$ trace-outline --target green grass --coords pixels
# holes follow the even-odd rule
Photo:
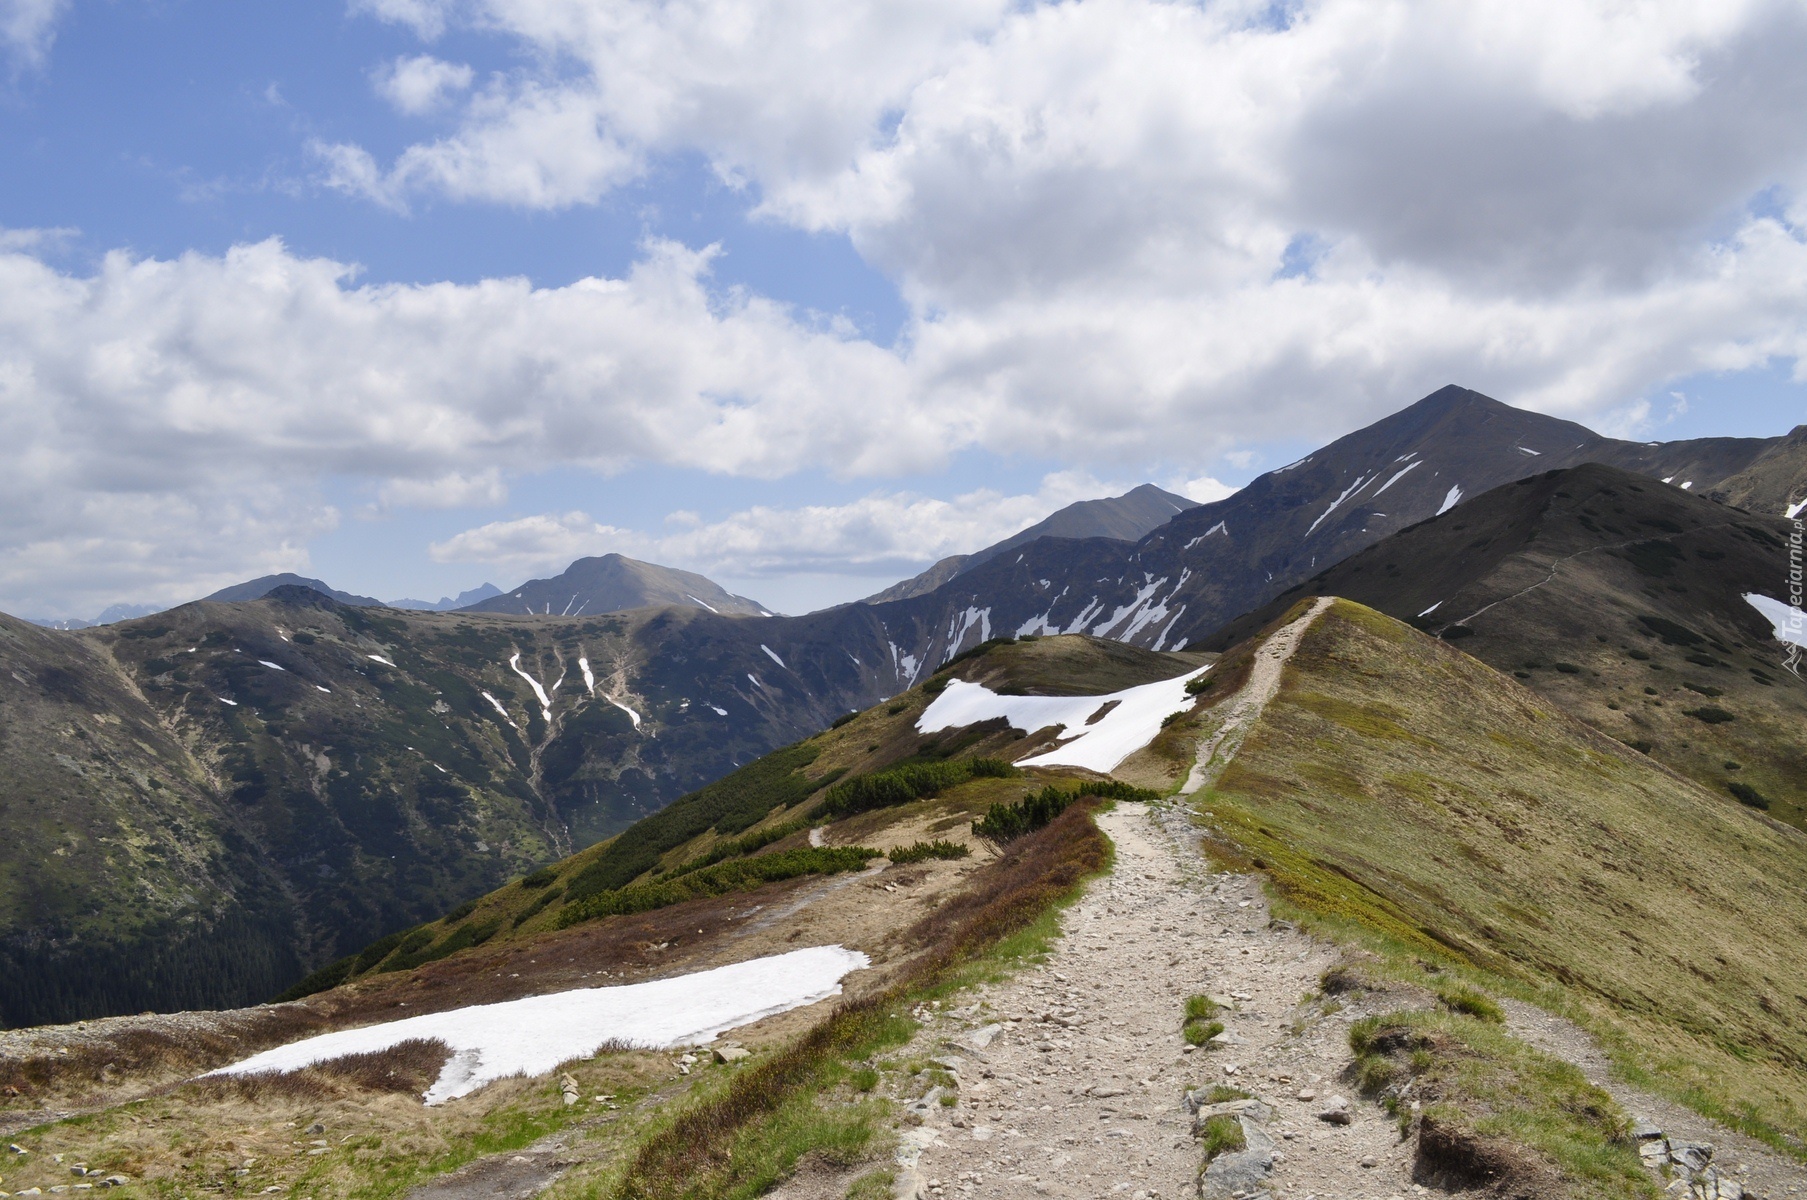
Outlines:
[[[1807,1010],[1788,998],[1807,994],[1807,963],[1772,953],[1775,946],[1807,944],[1807,915],[1792,899],[1807,889],[1807,860],[1798,838],[1604,740],[1475,661],[1369,610],[1341,601],[1307,634],[1276,696],[1211,794],[1196,798],[1210,852],[1227,866],[1269,874],[1277,915],[1298,921],[1319,934],[1373,950],[1373,974],[1427,983],[1423,962],[1443,970],[1439,983],[1528,1000],[1580,1023],[1603,1044],[1620,1075],[1802,1158],[1807,1122],[1799,1081],[1807,1062]],[[1435,754],[1393,735],[1394,726],[1436,746]]]
[[[649,911],[693,899],[749,890],[771,882],[815,874],[834,874],[863,868],[868,860],[882,856],[880,851],[856,847],[806,847],[745,859],[735,859],[664,881],[592,895],[561,910],[554,922],[559,929],[602,917]]]
[[[911,845],[897,848],[887,852],[887,856],[893,864],[908,864],[930,859],[955,860],[967,857],[971,851],[966,845],[940,840],[930,841],[919,841]]]
[[[1246,1139],[1239,1120],[1235,1116],[1217,1115],[1207,1119],[1199,1133],[1204,1158],[1208,1162],[1225,1153],[1237,1152],[1246,1148]]]
[[[1187,1021],[1183,1027],[1182,1034],[1185,1041],[1194,1046],[1205,1046],[1213,1038],[1224,1032],[1224,1025],[1217,1021]]]

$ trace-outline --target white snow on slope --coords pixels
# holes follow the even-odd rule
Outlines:
[[[1105,695],[1069,697],[1002,696],[981,685],[954,679],[920,717],[915,728],[926,734],[1003,717],[1014,727],[1031,733],[1055,724],[1079,732],[1050,751],[1018,761],[1021,766],[1069,765],[1107,774],[1131,754],[1149,743],[1159,731],[1162,720],[1194,702],[1185,694],[1185,684],[1210,669],[1206,667],[1187,674]],[[1094,724],[1085,723],[1113,700],[1118,704]]]
[[[1801,609],[1764,595],[1755,593],[1746,593],[1743,598],[1771,622],[1777,640],[1807,648],[1807,614]]]
[[[727,710],[712,704],[708,704],[707,707],[711,708],[717,715],[724,717],[728,716]]]
[[[239,702],[222,697],[215,697],[220,700],[220,702],[229,706],[237,707]]]
[[[686,598],[703,607],[712,613],[719,615],[718,611],[710,605],[691,595],[686,593]]]
[[[955,656],[967,635],[975,625],[980,626],[980,643],[991,638],[990,623],[990,607],[980,609],[969,605],[962,613],[951,616],[943,663]]]
[[[1094,596],[1069,625],[1059,632],[1066,634],[1079,633],[1092,618],[1103,610],[1103,603]]]
[[[1541,452],[1529,448],[1524,446],[1519,446],[1515,448],[1528,455],[1535,456],[1541,456]]]
[[[1683,490],[1689,490],[1692,486],[1692,481],[1687,481],[1678,486]]]
[[[606,697],[609,703],[624,712],[630,719],[635,730],[639,730],[642,723],[641,715],[635,710],[619,700],[612,697]]]
[[[382,656],[374,654],[368,654],[366,658],[392,667],[396,666],[393,662]]]
[[[1220,521],[1202,534],[1190,540],[1182,549],[1189,550],[1200,542],[1220,532],[1227,536],[1226,522]]]
[[[321,691],[324,693],[331,694],[330,689],[320,685],[314,685],[316,689]]]
[[[510,668],[528,683],[541,704],[543,717],[546,721],[550,722],[551,715],[550,706],[550,699],[545,689],[536,678],[524,670],[519,664],[520,654],[518,650],[509,661]]]
[[[1462,488],[1457,485],[1451,487],[1436,515],[1441,515],[1457,504],[1462,499]]]
[[[1357,481],[1344,491],[1309,527],[1305,536],[1309,537],[1319,524],[1337,510],[1344,501],[1370,481],[1370,477],[1358,477]]]
[[[579,662],[580,669],[585,681],[588,694],[593,696],[595,692],[595,681],[592,669],[586,656],[580,655]]]
[[[1387,490],[1412,470],[1418,466],[1422,465],[1422,459],[1410,463],[1387,480],[1374,494],[1376,498]]]
[[[1019,637],[1030,636],[1056,635],[1061,631],[1048,620],[1051,612],[1029,618],[1016,631],[1015,636]]]
[[[270,1050],[211,1073],[236,1075],[295,1070],[343,1056],[382,1051],[411,1038],[444,1042],[453,1053],[423,1098],[429,1106],[465,1096],[492,1081],[518,1074],[541,1076],[566,1061],[592,1054],[611,1038],[637,1047],[658,1048],[707,1042],[724,1031],[840,994],[842,977],[870,964],[865,954],[828,944],[682,976],[623,986],[591,988],[470,1007],[321,1035]]]
[[[286,669],[276,663],[266,660],[258,660],[260,664],[272,669],[280,671],[286,671]]]
[[[480,693],[511,726],[514,724],[510,715],[503,704],[490,693],[485,690]]]
[[[1421,618],[1430,614],[1440,607],[1443,602],[1440,600],[1416,615]]]
[[[1801,514],[1803,510],[1807,510],[1807,498],[1787,506],[1785,513],[1786,518],[1792,520]]]
[[[762,643],[759,648],[766,653],[773,661],[782,668],[789,669],[780,656],[768,646]]]

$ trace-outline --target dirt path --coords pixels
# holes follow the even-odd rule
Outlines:
[[[1303,615],[1268,638],[1255,655],[1248,680],[1231,702],[1220,728],[1199,747],[1194,765],[1179,793],[1189,797],[1214,780],[1233,757],[1249,729],[1278,690],[1284,666],[1297,649],[1306,630],[1334,601],[1334,597],[1320,597]]]
[[[1197,1196],[1201,1155],[1186,1092],[1225,1083],[1256,1096],[1269,1111],[1253,1123],[1252,1149],[1271,1139],[1273,1172],[1254,1171],[1255,1195],[1346,1200],[1412,1195],[1408,1156],[1387,1116],[1343,1091],[1336,1078],[1349,1063],[1346,1030],[1361,1008],[1295,1025],[1297,1004],[1336,957],[1335,950],[1270,920],[1257,878],[1207,873],[1185,814],[1125,803],[1099,820],[1116,845],[1116,869],[1066,915],[1066,932],[1048,963],[976,993],[973,1005],[931,1018],[908,1053],[933,1056],[957,1070],[959,1104],[944,1108],[937,1092],[909,1107],[921,1124],[905,1128],[897,1196],[929,1198],[1030,1196],[1147,1198]],[[1207,992],[1229,1006],[1223,1048],[1191,1050],[1181,1038],[1183,1000]],[[1350,1124],[1329,1124],[1318,1117],[1338,1092],[1349,1097]],[[1204,1195],[1230,1197],[1238,1185],[1207,1178]]]

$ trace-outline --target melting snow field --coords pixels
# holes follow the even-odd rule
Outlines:
[[[833,945],[800,950],[682,976],[632,985],[584,989],[471,1007],[313,1037],[255,1055],[211,1074],[217,1075],[296,1070],[347,1055],[382,1051],[412,1038],[445,1042],[453,1053],[423,1100],[431,1106],[464,1096],[495,1080],[519,1074],[541,1075],[567,1060],[590,1055],[609,1039],[648,1049],[706,1042],[732,1028],[837,995],[844,975],[870,965],[866,954]]]
[[[1771,622],[1777,640],[1807,648],[1807,612],[1770,597],[1755,593],[1746,593],[1743,598]]]
[[[1002,696],[979,684],[953,680],[916,723],[919,732],[929,733],[1003,717],[1014,727],[1030,733],[1055,724],[1079,732],[1052,750],[1020,761],[1021,766],[1076,766],[1106,774],[1153,739],[1166,717],[1189,706],[1194,701],[1185,693],[1185,683],[1207,672],[1208,666],[1191,673],[1105,695],[1074,697]],[[1112,701],[1116,705],[1093,725],[1086,722]]]

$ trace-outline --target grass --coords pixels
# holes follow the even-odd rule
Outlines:
[[[1220,1114],[1207,1119],[1200,1132],[1200,1137],[1204,1158],[1208,1162],[1225,1153],[1237,1152],[1246,1148],[1246,1140],[1239,1119],[1233,1116]]]
[[[1054,927],[1054,906],[1074,895],[1085,878],[1109,866],[1108,843],[1083,807],[1072,809],[1036,835],[1022,839],[972,879],[969,889],[944,903],[905,935],[905,943],[925,950],[883,989],[846,1003],[791,1046],[736,1077],[720,1094],[690,1106],[642,1144],[609,1194],[617,1200],[720,1200],[755,1195],[809,1154],[858,1155],[878,1133],[867,1102],[856,1102],[843,1113],[824,1097],[839,1084],[853,1081],[862,1064],[907,1041],[916,1029],[908,1008],[964,982],[988,955],[998,963],[1045,947]]]
[[[1279,914],[1375,952],[1374,974],[1425,981],[1423,962],[1478,991],[1530,1000],[1580,1023],[1601,1042],[1621,1075],[1798,1157],[1807,1157],[1807,1112],[1798,1082],[1807,1066],[1807,1008],[1789,998],[1807,994],[1807,963],[1772,952],[1775,946],[1807,944],[1807,916],[1792,899],[1807,889],[1807,860],[1797,836],[1648,763],[1522,691],[1490,669],[1373,611],[1340,601],[1307,634],[1275,698],[1212,793],[1199,798],[1210,851],[1229,866],[1267,871]],[[1393,726],[1435,745],[1435,754],[1391,735]]]
[[[593,895],[563,909],[554,920],[558,929],[602,917],[644,912],[698,898],[751,890],[770,882],[816,874],[834,874],[863,868],[868,860],[882,856],[880,851],[856,847],[804,847],[746,859],[732,860],[663,881]]]
[[[831,786],[816,811],[817,816],[845,816],[903,804],[935,795],[975,777],[1016,778],[1022,773],[1004,760],[979,757],[940,762],[913,763],[844,780]]]
[[[1046,826],[1068,807],[1082,798],[1090,797],[1114,800],[1149,801],[1159,798],[1158,793],[1114,780],[1084,781],[1071,787],[1050,784],[1012,804],[991,804],[983,818],[973,823],[972,830],[976,836],[1000,845]]]
[[[963,844],[938,839],[934,841],[919,841],[908,846],[897,848],[887,852],[887,856],[893,864],[908,864],[932,859],[955,860],[967,857],[971,849]]]
[[[1408,1125],[1411,1117],[1401,1098],[1406,1091],[1423,1102],[1419,1163],[1434,1183],[1450,1190],[1482,1186],[1609,1200],[1654,1197],[1660,1194],[1626,1135],[1626,1119],[1607,1093],[1589,1083],[1576,1067],[1539,1052],[1505,1033],[1496,1023],[1446,1011],[1408,1011],[1364,1018],[1350,1027],[1350,1046],[1357,1056],[1355,1076],[1364,1093],[1388,1103]]]

